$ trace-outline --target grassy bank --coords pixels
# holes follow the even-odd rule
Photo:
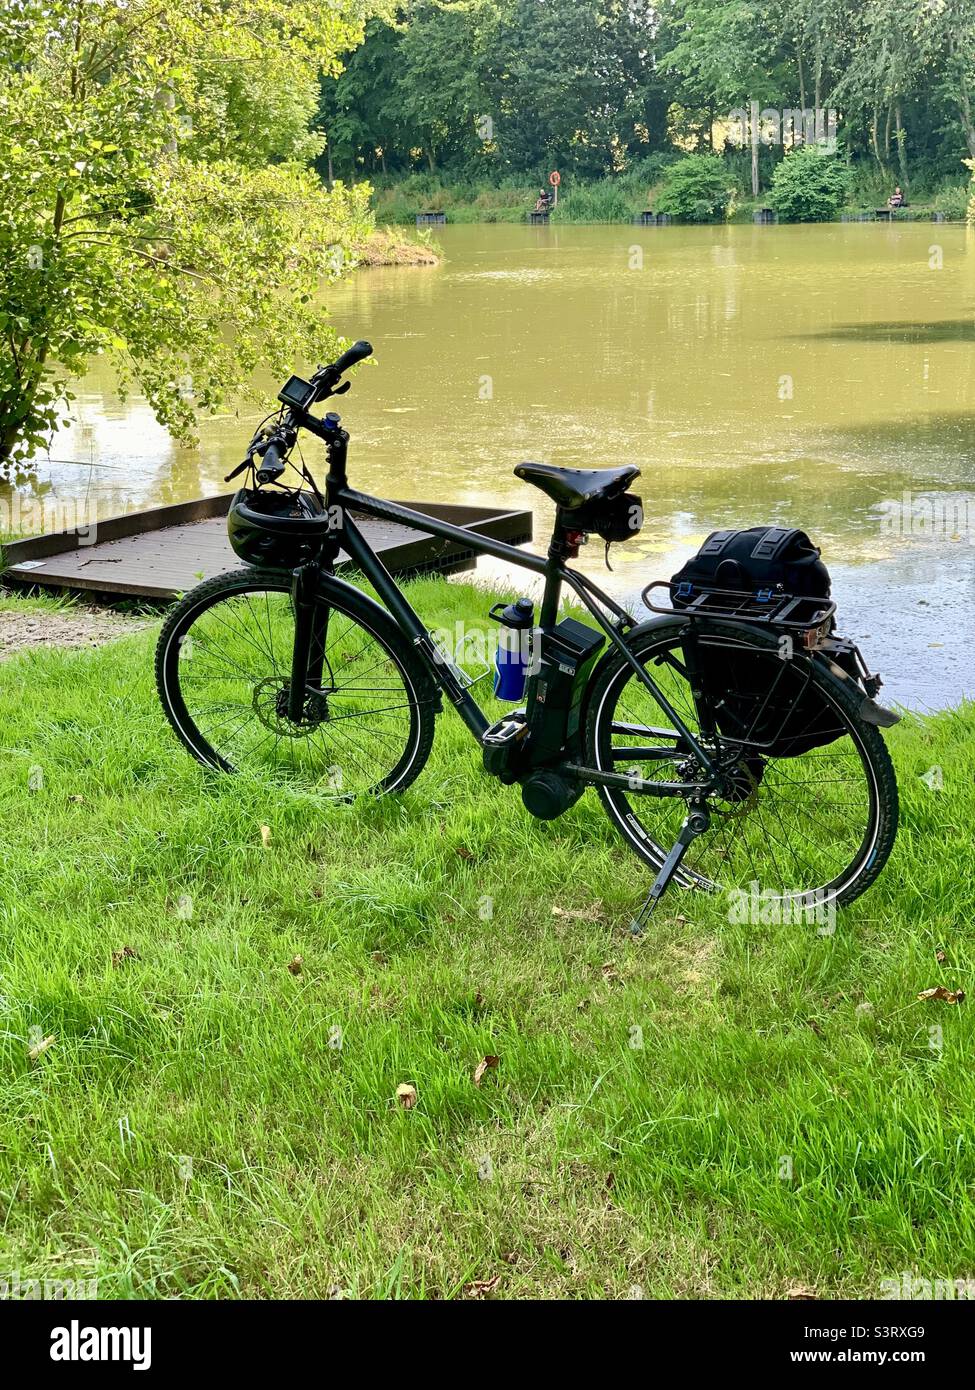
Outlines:
[[[427,266],[439,264],[440,254],[427,231],[410,230],[394,225],[379,225],[361,245],[354,249],[359,265],[374,266],[402,265]]]
[[[330,810],[228,779],[208,780],[168,733],[151,682],[153,627],[93,652],[33,651],[3,663],[0,696],[5,847],[0,898],[0,1269],[28,1278],[98,1278],[99,1295],[459,1297],[482,1280],[497,1297],[775,1296],[803,1287],[824,1296],[869,1294],[905,1269],[929,1278],[973,1277],[975,1249],[971,1006],[917,1002],[920,989],[971,986],[971,828],[975,815],[975,708],[903,724],[891,733],[903,798],[903,825],[894,857],[878,884],[823,937],[812,927],[730,925],[719,902],[674,894],[639,942],[625,928],[648,876],[617,842],[590,792],[561,822],[532,822],[514,792],[482,777],[467,732],[445,712],[428,769],[401,801]],[[420,581],[412,596],[433,624],[481,623],[492,599],[470,586]],[[934,764],[944,769],[940,793],[920,779]],[[487,1055],[501,1059],[475,1086],[474,1071]],[[396,1102],[401,1083],[417,1090],[413,1109]]]
[[[418,212],[432,209],[446,211],[450,223],[523,223],[537,196],[540,184],[527,178],[496,184],[417,173],[397,181],[376,180],[374,203],[377,223],[412,225]],[[648,174],[639,172],[588,182],[567,179],[560,188],[558,208],[552,223],[630,223],[644,210],[653,206],[660,189],[664,164]],[[945,181],[929,186],[919,184],[910,194],[910,205],[899,217],[928,219],[933,211],[943,212],[950,220],[963,221],[971,191],[963,176],[956,181]],[[762,186],[766,189],[753,199],[746,167],[739,158],[729,164],[729,181],[736,189],[730,222],[751,222],[756,209],[767,205],[767,177]],[[885,206],[894,184],[874,174],[859,171],[845,210],[855,212]]]

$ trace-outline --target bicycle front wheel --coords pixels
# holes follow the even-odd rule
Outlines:
[[[250,569],[219,576],[198,586],[173,609],[161,631],[156,654],[157,687],[168,720],[189,752],[206,766],[341,800],[402,790],[417,777],[429,754],[434,732],[434,688],[410,647],[377,606],[348,586],[323,578],[312,624],[320,639],[317,667],[313,662],[298,721],[289,716],[295,625],[290,572]]]
[[[702,651],[729,671],[725,705],[732,707],[735,663],[745,658],[757,689],[773,690],[784,712],[801,700],[821,712],[832,741],[794,756],[777,756],[740,725],[734,738],[702,728],[700,701],[694,698],[685,657],[688,624],[664,622],[631,636],[631,649],[685,725],[725,774],[726,794],[706,799],[712,827],[692,843],[676,879],[682,886],[726,890],[757,884],[765,900],[795,900],[812,894],[817,902],[849,903],[876,879],[891,852],[897,825],[897,789],[892,763],[880,732],[858,716],[862,692],[804,656],[783,664],[775,637],[716,623],[695,626]],[[702,779],[702,769],[630,665],[619,656],[604,666],[587,698],[587,752],[591,765],[608,772],[630,774],[636,782],[694,783]],[[657,869],[679,834],[687,807],[684,797],[658,798],[628,790],[598,788],[609,819],[633,850]]]

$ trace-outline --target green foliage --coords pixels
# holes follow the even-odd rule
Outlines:
[[[730,113],[754,102],[778,110],[838,110],[841,154],[849,159],[855,184],[877,183],[865,202],[884,202],[896,181],[916,196],[956,177],[960,157],[975,156],[975,7],[970,0],[797,0],[761,6],[753,0],[627,0],[417,0],[401,6],[395,23],[375,20],[342,74],[323,83],[320,124],[329,141],[327,163],[341,177],[408,177],[422,167],[451,187],[466,183],[504,187],[512,176],[535,182],[556,166],[580,185],[631,173],[655,153],[725,153],[740,188],[750,183],[752,150],[721,146]],[[783,150],[764,146],[758,150],[759,188],[765,187]],[[506,216],[499,205],[489,215]]]
[[[947,184],[938,189],[934,195],[932,202],[932,206],[934,210],[941,213],[950,221],[965,221],[969,199],[969,191],[967,187],[954,184]]]
[[[307,131],[317,71],[360,37],[352,1],[345,8],[295,0],[283,29],[276,0],[186,0],[165,10],[140,0],[29,0],[0,18],[0,465],[28,457],[46,442],[70,402],[68,384],[96,353],[113,353],[123,386],[137,380],[161,421],[182,438],[191,437],[196,410],[214,410],[260,361],[280,369],[297,357],[327,353],[333,338],[310,296],[340,262],[332,247],[352,248],[368,226],[368,186],[327,192],[301,164],[316,148]]]
[[[661,191],[656,200],[656,210],[675,216],[685,221],[699,223],[719,221],[727,215],[733,192],[726,168],[720,159],[712,155],[696,154],[688,156],[668,168],[664,176]]]
[[[772,177],[768,200],[784,222],[819,222],[833,220],[846,201],[849,187],[849,174],[836,156],[814,144],[794,149],[776,168]]]

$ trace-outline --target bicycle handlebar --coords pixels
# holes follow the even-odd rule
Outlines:
[[[371,355],[373,351],[372,345],[368,341],[358,340],[332,364],[331,371],[339,376],[355,364]]]
[[[292,410],[287,410],[274,435],[261,447],[261,431],[252,440],[248,455],[240,468],[246,467],[256,453],[261,454],[261,465],[254,470],[258,485],[274,482],[285,472],[288,455],[295,442],[300,421]],[[318,370],[312,380],[315,391],[315,399],[322,400],[347,390],[349,383],[338,386],[339,379],[346,370],[373,353],[372,345],[364,340],[358,340],[333,363]],[[228,476],[227,482],[241,469],[237,469]]]
[[[282,441],[273,439],[268,445],[263,455],[261,466],[256,471],[256,478],[259,484],[269,483],[276,480],[285,470],[285,464],[282,460],[282,456],[288,446]]]

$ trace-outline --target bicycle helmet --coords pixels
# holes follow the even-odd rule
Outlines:
[[[242,560],[251,565],[292,568],[307,562],[318,555],[329,532],[328,516],[319,499],[306,489],[283,490],[242,488],[233,496],[228,515],[228,533],[232,549]]]

